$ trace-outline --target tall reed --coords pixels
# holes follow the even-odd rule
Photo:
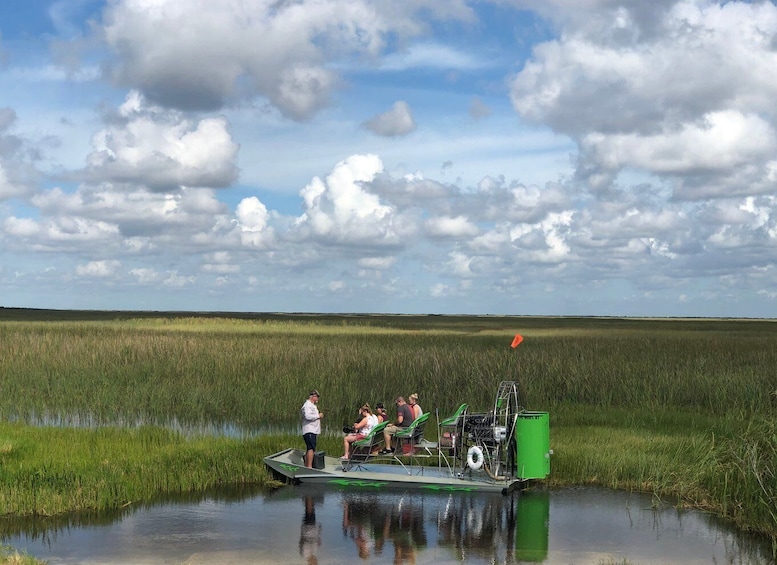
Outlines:
[[[717,321],[700,328],[697,321],[664,323],[663,329],[577,325],[572,321],[558,320],[557,327],[532,330],[532,320],[501,318],[474,332],[467,330],[475,323],[464,318],[459,331],[447,317],[438,329],[432,316],[427,330],[403,329],[404,319],[397,317],[397,327],[365,325],[369,316],[334,326],[306,320],[297,323],[218,319],[162,319],[98,322],[0,323],[0,355],[4,379],[0,383],[0,415],[27,420],[44,415],[58,417],[87,416],[98,423],[123,422],[228,422],[247,427],[295,422],[298,408],[310,387],[318,388],[333,425],[352,418],[355,407],[417,392],[426,410],[450,411],[465,401],[481,410],[490,407],[499,380],[519,380],[526,406],[551,410],[567,404],[601,407],[673,408],[711,413],[771,413],[777,405],[777,333],[777,324],[757,324],[751,330],[741,322]],[[512,335],[524,325],[527,340],[515,351],[509,347]]]

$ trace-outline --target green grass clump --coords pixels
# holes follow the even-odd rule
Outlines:
[[[72,511],[97,511],[121,507],[148,500],[163,494],[197,492],[220,486],[246,484],[272,484],[271,479],[262,459],[267,452],[280,449],[284,439],[266,437],[247,440],[221,437],[186,437],[171,430],[148,426],[132,429],[107,428],[89,429],[52,428],[0,423],[0,443],[7,446],[0,456],[0,507],[3,515],[32,516],[50,516]]]
[[[0,565],[43,565],[46,563],[24,553],[20,553],[12,548],[5,546],[0,546]]]
[[[729,519],[742,528],[777,538],[777,474],[777,431],[775,418],[742,420],[694,413],[679,413],[669,410],[655,410],[648,412],[598,411],[585,417],[578,410],[562,411],[556,425],[551,424],[552,472],[549,483],[557,485],[589,484],[652,493],[661,498],[672,498],[683,506],[705,510]]]

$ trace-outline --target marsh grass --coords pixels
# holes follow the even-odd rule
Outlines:
[[[561,484],[600,484],[679,497],[682,503],[715,511],[749,529],[777,536],[775,413],[777,401],[777,323],[765,320],[663,320],[499,317],[246,315],[242,316],[102,314],[91,320],[81,312],[74,321],[62,313],[35,313],[39,321],[21,321],[15,312],[0,323],[0,414],[3,419],[37,424],[42,416],[67,419],[76,415],[97,427],[89,430],[20,427],[15,433],[0,434],[0,486],[7,497],[12,484],[27,492],[47,493],[45,505],[31,494],[15,503],[11,512],[52,512],[73,508],[119,505],[163,492],[182,492],[234,481],[265,481],[260,457],[284,446],[301,444],[298,437],[205,438],[184,436],[158,427],[173,421],[192,424],[224,422],[251,430],[271,425],[296,428],[299,408],[310,388],[319,388],[327,432],[319,440],[329,453],[342,450],[339,431],[363,402],[390,404],[396,396],[418,392],[423,409],[448,416],[463,401],[476,411],[490,410],[499,381],[518,380],[525,408],[551,412],[552,481]],[[109,427],[120,422],[144,423],[142,429],[116,430]],[[72,451],[55,447],[85,443],[104,447]],[[527,339],[516,351],[508,347],[516,331]],[[52,452],[41,450],[53,440]]]
[[[285,323],[261,323],[249,328],[246,321],[208,321],[204,324],[165,320],[161,323],[140,320],[125,324],[100,322],[11,324],[0,325],[0,350],[7,359],[0,408],[3,415],[29,421],[37,415],[83,414],[103,424],[116,420],[166,423],[173,418],[182,422],[210,422],[226,420],[249,427],[295,420],[301,398],[312,385],[325,390],[330,412],[339,420],[352,418],[353,408],[364,402],[365,391],[371,391],[369,402],[388,401],[398,395],[418,391],[428,399],[446,398],[451,379],[467,383],[469,389],[480,392],[485,384],[490,392],[480,399],[489,402],[494,380],[503,376],[510,357],[491,355],[498,340],[490,336],[473,351],[465,335],[433,330],[427,334],[382,328],[356,329],[302,323],[296,330]]]
[[[0,565],[42,565],[46,563],[24,553],[20,553],[12,548],[5,546],[0,546]]]
[[[0,514],[50,516],[73,511],[96,511],[139,503],[163,494],[196,492],[223,485],[267,484],[271,481],[262,459],[264,454],[281,448],[284,438],[268,437],[243,440],[220,437],[186,438],[172,430],[148,426],[126,429],[104,427],[93,430],[38,427],[15,424],[0,424],[0,440],[10,447],[0,457]]]
[[[353,407],[365,402],[391,401],[397,395],[418,392],[427,409],[453,410],[463,397],[476,406],[489,406],[498,380],[519,380],[526,400],[550,410],[566,404],[605,407],[672,407],[722,414],[734,411],[757,412],[777,408],[777,373],[766,369],[777,364],[777,324],[757,321],[689,321],[643,322],[605,320],[426,317],[426,330],[415,317],[362,317],[339,319],[262,320],[168,317],[105,321],[0,322],[0,349],[5,377],[0,394],[0,414],[28,420],[36,415],[81,414],[100,422],[143,420],[151,423],[227,421],[248,427],[290,421],[305,390],[313,386],[323,390],[322,402],[338,421],[352,418]],[[518,350],[508,348],[513,334],[520,330],[528,338]]]
[[[182,422],[229,422],[248,427],[288,422],[305,390],[313,386],[323,390],[322,402],[338,422],[352,419],[352,408],[366,402],[389,402],[399,394],[419,393],[425,409],[453,410],[463,397],[474,405],[488,408],[499,380],[519,380],[526,400],[550,410],[567,404],[603,407],[669,407],[723,414],[733,411],[756,412],[777,408],[777,374],[764,370],[777,362],[775,325],[761,323],[749,330],[744,322],[712,322],[706,327],[698,322],[664,322],[665,329],[609,324],[596,327],[570,325],[532,330],[530,320],[486,320],[473,334],[471,321],[462,322],[462,329],[454,329],[449,320],[437,328],[432,317],[429,330],[404,329],[405,319],[398,317],[399,327],[373,326],[360,318],[356,324],[326,324],[305,319],[301,322],[171,318],[92,322],[0,323],[0,352],[5,360],[0,413],[27,421],[44,415],[79,414],[103,424],[118,420],[167,424],[172,419]],[[515,330],[526,324],[527,341],[516,352],[507,347]]]

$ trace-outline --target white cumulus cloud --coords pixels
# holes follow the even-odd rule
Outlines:
[[[194,123],[175,112],[147,105],[138,92],[132,92],[120,110],[121,121],[102,130],[93,137],[94,152],[89,155],[86,176],[91,182],[110,181],[142,184],[153,190],[172,191],[182,186],[203,187],[222,187],[228,185],[237,178],[236,160],[238,145],[232,141],[224,118],[206,118]]]
[[[369,241],[379,245],[396,244],[398,236],[393,227],[394,210],[389,206],[382,203],[377,195],[365,190],[365,186],[384,170],[382,162],[376,155],[355,155],[337,164],[325,179],[316,178],[300,192],[305,204],[305,213],[297,219],[297,228],[310,232],[317,237],[346,244],[350,242]]]

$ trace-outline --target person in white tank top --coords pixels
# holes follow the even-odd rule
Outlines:
[[[414,419],[419,418],[424,412],[420,405],[418,405],[418,398],[419,398],[417,393],[413,393],[409,396],[408,403],[412,408],[414,415]]]
[[[378,423],[378,418],[373,414],[369,404],[365,403],[360,409],[359,413],[361,417],[360,421],[356,422],[353,427],[355,432],[347,434],[344,438],[344,455],[339,459],[344,460],[348,460],[352,443],[365,438]]]

